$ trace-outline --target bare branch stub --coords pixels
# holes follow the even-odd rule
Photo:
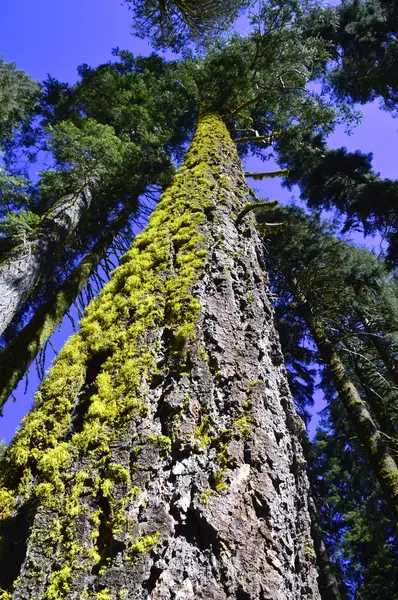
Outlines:
[[[278,204],[278,201],[274,200],[263,202],[253,204],[255,203],[248,203],[243,209],[236,217],[236,223],[239,223],[247,213],[255,209],[270,210],[274,210]],[[272,224],[266,224],[269,225],[274,225]],[[280,224],[274,224],[277,225],[282,225]]]
[[[251,178],[257,180],[261,180],[267,178],[283,177],[288,175],[289,173],[289,169],[280,169],[275,171],[267,172],[252,172],[246,171],[245,173],[245,177]]]

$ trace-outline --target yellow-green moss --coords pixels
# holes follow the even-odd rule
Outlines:
[[[158,531],[154,533],[155,534],[140,537],[134,542],[132,544],[130,548],[130,553],[133,557],[148,551],[155,545],[157,544],[160,536],[160,532]]]
[[[295,416],[293,420],[293,421],[298,433],[305,433],[305,426],[302,419],[298,416]]]
[[[91,538],[95,541],[99,536],[99,530],[101,519],[102,509],[98,509],[98,510],[91,514],[90,519],[91,522],[93,527],[92,526]]]
[[[100,482],[100,487],[103,497],[108,498],[111,496],[112,490],[114,486],[114,481],[108,478],[103,478]]]
[[[211,428],[208,416],[205,416],[198,425],[194,428],[194,436],[198,443],[200,447],[204,448],[210,444],[212,440],[211,435]]]
[[[53,519],[50,527],[46,527],[41,533],[39,541],[40,544],[48,549],[49,553],[50,553],[52,549],[51,546],[56,545],[60,537],[62,529],[62,525],[60,519]]]
[[[128,490],[128,491],[122,498],[122,499],[116,502],[111,499],[111,519],[110,524],[112,531],[114,535],[122,533],[126,526],[128,522],[126,511],[129,505],[133,499],[138,497],[142,491],[138,486],[134,486]]]
[[[198,350],[198,354],[200,358],[203,362],[208,363],[209,361],[209,356],[207,352],[203,346],[199,346]]]
[[[91,493],[98,493],[109,499],[115,532],[124,525],[122,514],[131,498],[129,475],[124,468],[111,462],[111,442],[118,437],[132,420],[143,421],[150,413],[145,398],[149,383],[156,372],[156,341],[149,347],[145,344],[149,333],[152,340],[166,328],[174,342],[175,357],[187,352],[194,341],[200,303],[190,292],[205,264],[208,254],[204,228],[207,213],[215,208],[213,191],[220,176],[214,165],[219,159],[218,146],[234,155],[236,151],[223,122],[215,115],[202,115],[191,147],[182,166],[151,216],[148,227],[139,235],[99,297],[90,304],[81,322],[80,331],[68,340],[36,396],[33,410],[25,417],[21,428],[8,448],[0,466],[0,520],[10,518],[17,500],[35,495],[42,505],[55,506],[62,522],[64,567],[59,571],[52,573],[44,599],[55,600],[67,592],[76,556],[86,553],[88,561],[97,560],[94,549],[84,549],[75,543],[75,519],[80,510],[79,501],[87,476],[97,481]],[[100,371],[95,380],[95,391],[76,431],[67,442],[66,434],[76,426],[71,421],[75,402],[84,385],[88,367],[93,360],[100,362]],[[83,454],[90,463],[94,472],[68,475],[69,465],[79,461]],[[157,542],[158,534],[134,542],[131,551],[139,553]],[[112,498],[115,485],[126,485],[125,502],[115,503]],[[170,440],[156,435],[157,442],[166,450],[170,448]],[[92,517],[94,540],[97,536],[99,513]],[[34,490],[33,482],[37,472],[41,479]],[[185,371],[189,372],[189,365],[186,361]],[[149,443],[144,439],[139,444]],[[67,484],[68,496],[64,493]]]
[[[313,545],[312,541],[307,540],[304,544],[304,551],[306,558],[315,558],[316,556]]]
[[[210,498],[211,496],[216,494],[216,492],[208,485],[204,492],[202,493],[201,500],[204,505],[207,506]]]
[[[227,488],[227,485],[224,480],[225,474],[227,468],[228,460],[227,453],[229,444],[233,436],[233,430],[227,429],[223,429],[217,437],[212,441],[218,449],[217,459],[216,460],[217,470],[211,479],[210,484],[202,494],[202,500],[203,504],[207,505],[210,495],[217,494]]]
[[[223,438],[228,440],[222,444],[217,457],[216,461],[218,468],[214,476],[213,486],[216,492],[220,492],[227,487],[224,481],[225,473],[227,468],[228,460],[227,455],[230,438],[229,431],[226,435],[222,435]]]
[[[190,398],[189,394],[185,394],[183,399],[183,403],[182,408],[183,412],[187,413],[189,410],[189,404]]]
[[[9,491],[5,489],[0,489],[0,520],[6,520],[11,516],[14,505],[14,499],[13,494]]]
[[[251,380],[249,383],[249,392],[255,387],[263,383],[263,380],[261,379],[257,379],[255,380]]]
[[[112,600],[112,596],[110,591],[107,587],[106,589],[102,590],[94,595],[95,600]]]
[[[175,344],[175,348],[182,350],[186,350],[186,347],[189,341],[195,337],[195,323],[185,323],[180,326],[177,329],[174,336]]]
[[[153,442],[163,450],[168,451],[170,451],[172,443],[171,439],[167,436],[161,435],[149,434],[148,439],[147,437],[148,440]]]
[[[202,493],[202,503],[207,505],[209,498],[211,494],[216,494],[228,488],[225,478],[225,474],[228,466],[228,448],[230,443],[233,438],[238,438],[242,437],[247,438],[251,433],[256,420],[247,414],[251,409],[252,405],[252,401],[249,397],[243,405],[243,410],[238,411],[237,416],[231,427],[223,429],[213,442],[217,449],[217,456],[216,461],[217,469],[211,480],[211,485]],[[255,382],[255,386],[263,381],[258,380]]]
[[[81,505],[79,499],[82,492],[83,487],[86,480],[89,476],[85,471],[81,470],[75,475],[74,484],[69,493],[66,499],[65,504],[66,513],[70,519],[74,519],[79,514],[81,509]]]
[[[239,430],[243,437],[248,438],[252,430],[252,427],[255,422],[256,421],[252,418],[247,416],[247,415],[243,415],[235,421],[234,426]]]
[[[72,571],[70,566],[64,565],[60,570],[52,573],[49,578],[49,585],[44,595],[41,600],[63,600],[69,592],[72,581]]]
[[[250,398],[248,398],[245,402],[243,406],[243,410],[246,412],[250,411],[252,407],[252,399]]]
[[[111,463],[107,465],[106,471],[109,478],[113,480],[119,482],[123,482],[127,487],[130,483],[130,475],[128,470],[120,464],[116,463]]]

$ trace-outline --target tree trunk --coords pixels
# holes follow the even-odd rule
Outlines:
[[[398,387],[398,366],[396,361],[394,357],[386,344],[385,340],[377,334],[370,335],[370,339],[373,345],[385,366],[389,377],[392,382]]]
[[[374,381],[369,375],[369,365],[364,366],[355,358],[353,362],[354,371],[364,392],[364,396],[382,432],[389,436],[389,446],[392,441],[396,451],[398,443],[398,431],[396,425],[396,421],[391,414],[392,412],[388,405],[388,397],[387,399],[381,395],[385,390],[378,391]],[[381,377],[380,373],[376,372],[376,377]],[[387,381],[387,386],[391,383]]]
[[[38,308],[31,320],[6,347],[0,353],[0,410],[29,368],[32,362],[48,340],[68,310],[100,263],[114,239],[127,223],[131,215],[131,208],[127,207],[122,210],[120,214],[107,228],[102,236],[86,256],[63,282],[47,302]]]
[[[78,192],[65,196],[51,208],[25,242],[12,249],[0,263],[0,335],[2,334],[22,305],[42,274],[53,264],[54,256],[59,250],[76,227],[84,213],[91,204],[91,193],[86,186]]]
[[[75,599],[186,600],[319,600],[307,502],[308,484],[299,436],[302,424],[293,407],[270,302],[263,279],[262,247],[249,215],[237,225],[236,216],[249,199],[240,161],[223,121],[215,114],[204,114],[199,120],[193,142],[182,166],[151,217],[149,225],[136,241],[97,300],[90,304],[78,334],[69,339],[36,397],[36,404],[7,451],[1,468],[0,509],[3,543],[0,583],[13,600]]]
[[[322,600],[342,600],[338,584],[324,539],[324,533],[322,529],[321,520],[319,509],[320,503],[319,498],[317,478],[313,467],[314,455],[311,443],[305,431],[303,431],[301,437],[301,442],[304,456],[307,462],[307,471],[309,482],[308,507],[311,520],[311,531],[316,557],[316,563],[318,571],[318,581],[320,594]]]
[[[347,412],[348,417],[368,459],[371,468],[383,491],[385,500],[392,510],[393,517],[398,520],[398,467],[394,458],[390,453],[385,440],[376,425],[365,403],[362,399],[347,373],[344,365],[327,336],[321,323],[311,316],[310,308],[306,307],[307,321],[313,338],[317,346],[323,362],[328,369],[340,398]]]
[[[380,334],[380,325],[378,326],[370,320],[369,320],[364,312],[359,309],[357,309],[359,319],[365,331],[368,335],[367,336],[384,365],[387,372],[387,376],[394,385],[398,386],[398,364],[395,358],[387,340],[384,336]],[[387,324],[384,321],[383,328],[391,326],[387,318]],[[358,293],[357,296],[360,301],[360,296]]]
[[[311,518],[311,531],[317,560],[316,560],[319,571],[319,584],[322,600],[342,600],[335,575],[332,569],[328,551],[325,544],[323,532],[321,527],[318,508],[315,499],[314,494],[310,493],[308,498],[309,510]]]

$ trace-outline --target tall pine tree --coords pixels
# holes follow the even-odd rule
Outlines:
[[[28,365],[49,337],[89,277],[88,262],[95,268],[93,257],[98,255],[93,244],[104,244],[108,236],[101,236],[104,228],[114,229],[113,221],[123,229],[145,210],[139,196],[166,184],[174,170],[167,152],[177,152],[189,130],[189,121],[186,117],[186,100],[172,77],[172,66],[168,66],[158,57],[134,59],[129,53],[121,53],[120,61],[103,65],[94,70],[84,66],[80,69],[81,80],[72,88],[51,79],[45,83],[43,97],[37,110],[40,124],[25,125],[25,130],[6,148],[9,163],[21,153],[29,158],[33,146],[53,151],[56,167],[43,172],[36,190],[31,191],[26,208],[14,207],[2,222],[3,244],[8,246],[2,260],[0,283],[4,290],[2,316],[4,326],[13,318],[4,336],[4,343],[14,342],[2,355],[2,376],[8,380],[1,392],[3,404],[24,373]],[[40,316],[27,328],[30,333],[14,339],[17,331],[38,312]],[[66,279],[76,267],[79,282],[74,295]],[[8,358],[19,346],[21,363],[13,367]],[[49,305],[57,304],[57,318]],[[63,285],[68,286],[68,295],[64,296]],[[33,224],[26,220],[28,216],[34,217]],[[54,197],[64,198],[54,204]],[[51,311],[46,316],[44,305]],[[60,227],[54,227],[54,217]],[[188,126],[182,129],[180,121]],[[110,235],[108,247],[114,237]]]
[[[70,338],[37,395],[35,405],[6,452],[1,465],[2,575],[3,597],[24,598],[152,598],[319,598],[307,500],[308,484],[300,442],[302,424],[292,405],[265,279],[261,243],[253,225],[249,188],[227,125],[241,148],[258,143],[269,146],[295,122],[295,126],[328,125],[335,114],[304,88],[317,62],[318,42],[303,41],[288,11],[275,28],[275,13],[264,6],[262,20],[271,33],[263,38],[234,38],[216,46],[205,58],[180,65],[181,84],[197,98],[197,129],[184,162],[152,216],[148,227],[137,239],[99,298],[89,306],[78,334]],[[241,132],[255,127],[258,136]],[[12,544],[16,531],[20,544]]]

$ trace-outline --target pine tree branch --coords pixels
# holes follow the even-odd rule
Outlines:
[[[260,101],[265,98],[265,97],[270,90],[267,89],[266,91],[247,101],[240,105],[227,115],[226,119],[226,123],[233,119],[234,117],[238,115],[238,113],[248,108],[252,105]]]
[[[299,86],[289,87],[286,86],[281,76],[279,77],[280,85],[275,87],[271,87],[267,89],[260,94],[253,98],[245,102],[234,109],[227,115],[226,114],[225,123],[227,123],[234,118],[241,112],[264,99],[268,93],[273,92],[289,92],[306,91],[304,87]]]
[[[251,187],[249,187],[248,192],[249,190],[249,194],[255,203],[257,204],[261,203],[261,201],[258,197],[257,195]]]
[[[237,215],[236,219],[236,223],[239,223],[248,212],[259,208],[265,210],[274,210],[278,204],[278,201],[274,200],[270,200],[272,201],[260,202],[256,204],[252,203],[246,204],[242,211]],[[274,227],[283,225],[283,223],[264,223],[264,225]]]
[[[267,178],[283,177],[288,175],[289,173],[289,169],[279,169],[281,170],[277,170],[269,172],[252,172],[246,171],[245,173],[245,177],[251,178],[257,180],[261,180]]]
[[[236,139],[234,141],[236,144],[250,142],[250,141],[261,142],[266,142],[269,144],[271,141],[273,136],[272,135],[268,136],[261,136],[257,135],[255,136],[249,136]]]
[[[342,351],[344,351],[357,357],[359,357],[372,366],[376,369],[376,366],[372,360],[368,358],[368,357],[357,350],[355,348],[354,350],[347,347],[344,343],[341,347]],[[387,387],[391,388],[391,384],[385,378],[381,373],[377,372],[377,374],[382,381],[387,385]]]

